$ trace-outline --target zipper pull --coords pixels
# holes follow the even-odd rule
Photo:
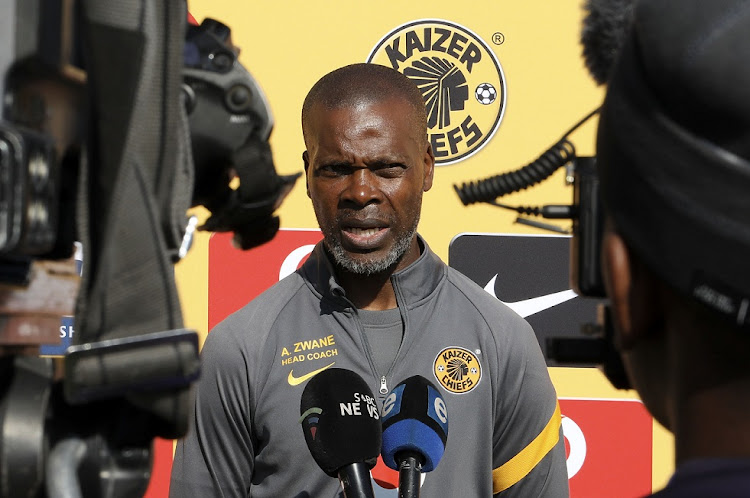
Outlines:
[[[384,395],[388,393],[388,389],[385,376],[382,376],[380,380],[380,386],[379,390],[380,394]]]

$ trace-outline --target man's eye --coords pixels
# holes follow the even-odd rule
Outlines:
[[[400,164],[390,164],[386,165],[383,165],[375,169],[376,173],[381,177],[390,178],[401,176],[405,170],[404,166]]]
[[[329,176],[341,176],[349,174],[352,168],[347,165],[335,164],[331,164],[329,165],[324,165],[319,169],[320,173]]]

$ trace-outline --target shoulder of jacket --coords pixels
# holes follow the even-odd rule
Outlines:
[[[492,295],[479,285],[468,277],[452,267],[448,267],[447,276],[448,274],[447,283],[467,300],[477,313],[482,316],[491,329],[512,327],[515,328],[519,327],[524,328],[529,327],[528,322],[496,297]]]
[[[261,339],[270,332],[275,322],[292,300],[294,300],[301,291],[310,293],[302,278],[299,274],[295,273],[283,279],[270,287],[236,311],[226,317],[214,327],[209,335],[232,335],[240,337],[252,332],[254,340]]]

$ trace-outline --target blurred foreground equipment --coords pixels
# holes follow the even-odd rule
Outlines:
[[[153,437],[178,438],[187,430],[191,386],[200,372],[197,333],[184,329],[172,265],[187,252],[196,222],[185,214],[190,207],[205,206],[212,214],[201,229],[234,232],[239,246],[246,249],[272,239],[280,223],[274,214],[299,175],[277,176],[268,141],[274,122],[261,88],[239,61],[227,26],[212,20],[188,28],[185,0],[5,0],[0,8],[0,56],[2,112],[0,123],[0,488],[0,496],[81,496],[126,497],[142,495],[149,483]],[[38,345],[58,342],[61,316],[75,315],[76,334],[64,360],[38,357]],[[83,244],[83,270],[80,278],[72,257],[75,240]],[[240,187],[229,187],[236,176]]]

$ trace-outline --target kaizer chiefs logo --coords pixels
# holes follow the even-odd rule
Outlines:
[[[437,355],[434,365],[434,374],[438,382],[449,391],[458,394],[469,392],[477,386],[481,379],[481,366],[476,355],[466,349],[458,347],[446,348]]]
[[[437,164],[443,165],[455,163],[472,155],[487,143],[494,134],[502,120],[506,105],[506,85],[503,71],[495,55],[478,36],[462,26],[447,21],[434,19],[413,21],[397,28],[380,40],[370,53],[367,62],[393,67],[414,81],[423,94],[428,116],[429,138]]]

